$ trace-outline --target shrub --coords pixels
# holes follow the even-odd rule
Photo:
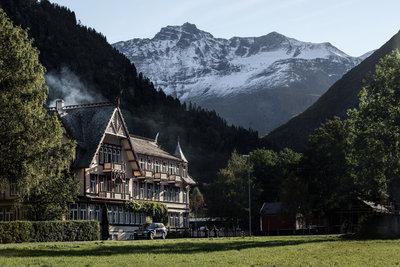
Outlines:
[[[166,205],[162,203],[160,203],[149,201],[130,201],[130,202],[126,204],[126,208],[129,210],[133,212],[138,212],[143,213],[147,216],[150,217],[153,222],[160,222],[165,224],[168,223],[168,210]]]
[[[69,241],[82,241],[99,240],[100,229],[98,221],[18,221],[12,221],[10,222],[0,222],[0,243],[38,242],[46,242]]]
[[[31,222],[25,221],[12,221],[10,222],[0,222],[0,243],[14,243],[27,242],[31,241],[31,233],[33,233],[33,227]]]

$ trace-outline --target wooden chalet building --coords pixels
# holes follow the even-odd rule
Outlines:
[[[182,151],[179,141],[173,155],[161,149],[156,139],[154,140],[132,135],[128,131],[120,109],[113,104],[105,103],[65,106],[63,100],[58,100],[55,107],[50,110],[57,113],[62,123],[65,137],[76,141],[77,145],[76,155],[72,167],[79,181],[80,189],[78,201],[70,207],[69,219],[78,220],[101,220],[102,210],[106,203],[110,228],[110,239],[129,239],[133,237],[133,231],[146,222],[145,214],[131,212],[125,208],[125,204],[130,200],[145,201],[154,201],[163,203],[167,206],[169,220],[168,227],[172,230],[188,228],[189,206],[189,187],[196,184],[188,174],[188,162]],[[12,214],[12,210],[0,207],[0,220],[20,219],[18,214]],[[10,191],[4,193],[2,202],[7,206],[16,190],[10,186]]]

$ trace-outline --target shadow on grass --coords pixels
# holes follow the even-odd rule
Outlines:
[[[344,240],[355,241],[359,241],[378,240],[400,240],[400,236],[381,235],[377,234],[345,234],[340,236],[340,239]]]
[[[325,239],[283,240],[276,241],[252,240],[229,241],[225,242],[209,240],[200,242],[177,241],[176,243],[167,243],[159,242],[151,244],[136,244],[128,245],[116,243],[107,243],[98,242],[87,245],[71,245],[70,250],[68,245],[54,245],[54,248],[46,247],[34,249],[28,248],[10,248],[0,249],[0,255],[3,257],[55,257],[88,256],[105,256],[129,254],[192,254],[205,252],[238,250],[253,248],[277,247],[298,245],[310,243],[314,243],[338,241],[336,238],[327,238]]]

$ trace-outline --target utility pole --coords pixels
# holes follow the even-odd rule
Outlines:
[[[251,223],[251,183],[250,174],[250,170],[248,170],[248,196],[249,212],[249,236],[253,235],[252,234]]]
[[[251,187],[250,170],[250,166],[249,155],[243,155],[243,159],[244,157],[246,159],[249,166],[248,166],[249,168],[247,170],[248,188],[248,218],[249,236],[253,235],[252,234],[251,223]]]

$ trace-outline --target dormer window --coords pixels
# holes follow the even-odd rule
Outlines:
[[[121,147],[119,146],[108,144],[104,144],[100,147],[99,152],[99,162],[100,164],[109,163],[121,163]]]

